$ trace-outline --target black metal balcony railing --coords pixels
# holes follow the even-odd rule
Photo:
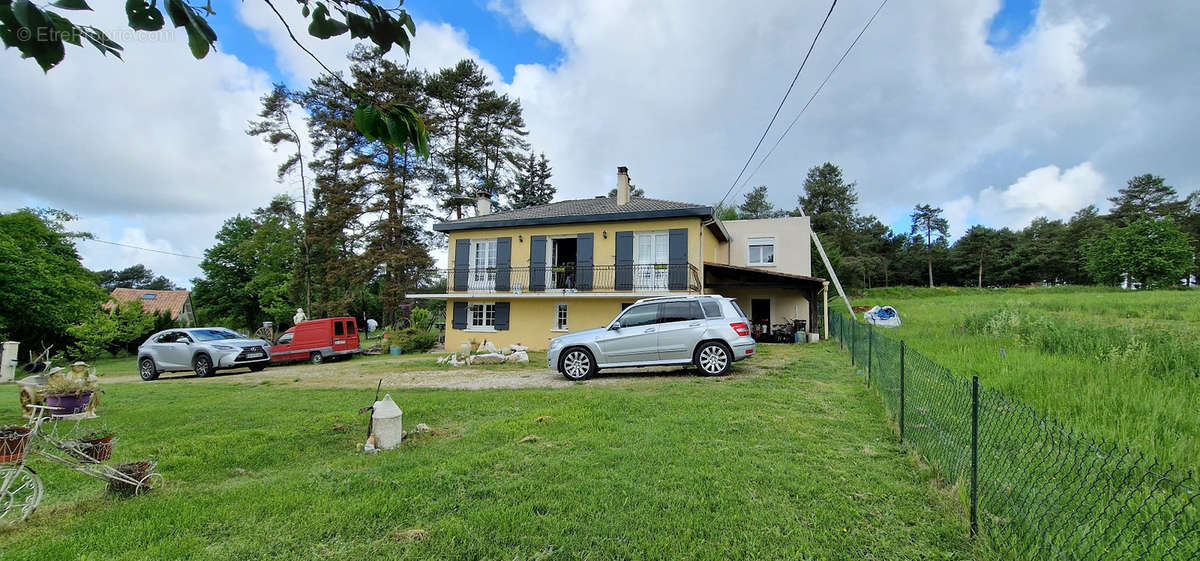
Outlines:
[[[635,264],[631,265],[604,265],[552,267],[548,266],[516,267],[430,269],[421,273],[413,293],[502,292],[512,293],[565,292],[575,291],[584,292],[653,292],[676,291],[700,292],[700,270],[692,264]]]

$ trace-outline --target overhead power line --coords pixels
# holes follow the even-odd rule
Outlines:
[[[837,0],[833,1],[820,27],[814,37],[803,59],[790,84],[773,115],[739,173],[719,203],[723,203],[738,184],[749,165],[758,151],[794,87],[811,54],[837,3]]]
[[[777,139],[772,146],[738,188],[734,196],[740,193],[761,168],[765,162],[774,152],[778,147],[783,139],[792,129],[813,101],[830,79],[876,18],[888,0],[882,1],[852,42],[843,53],[837,62],[812,94],[805,104]]]
[[[200,260],[204,258],[169,251],[142,247],[92,238],[82,238],[87,241],[88,241],[101,243],[138,250],[163,254],[193,259]]]

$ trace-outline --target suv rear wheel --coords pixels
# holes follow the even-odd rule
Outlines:
[[[722,376],[728,374],[732,364],[732,354],[728,347],[721,343],[710,341],[697,346],[694,356],[694,363],[699,370],[700,374],[706,376]]]
[[[580,381],[590,379],[597,371],[596,363],[593,356],[587,349],[580,347],[575,347],[566,350],[560,360],[559,371],[568,379],[574,381]]]

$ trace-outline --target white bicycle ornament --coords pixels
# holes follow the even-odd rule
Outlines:
[[[0,525],[11,525],[27,519],[38,507],[44,495],[44,486],[36,471],[26,463],[32,454],[92,477],[107,481],[111,489],[139,495],[162,485],[163,477],[156,471],[154,463],[147,460],[113,467],[102,463],[109,457],[114,440],[107,442],[104,448],[88,445],[73,436],[81,433],[79,424],[84,420],[98,418],[94,411],[64,415],[54,414],[58,408],[39,405],[28,405],[33,413],[25,427],[9,427],[10,433],[23,434],[23,438],[8,438],[0,441]]]

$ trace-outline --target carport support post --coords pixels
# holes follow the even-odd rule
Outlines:
[[[905,417],[905,357],[906,345],[903,339],[900,341],[899,380],[899,403],[898,416],[900,439],[900,443],[903,444],[904,437]]]
[[[972,401],[971,414],[970,486],[970,535],[973,539],[978,533],[977,504],[978,500],[978,432],[979,398],[979,385],[977,376],[972,376],[971,397]]]

